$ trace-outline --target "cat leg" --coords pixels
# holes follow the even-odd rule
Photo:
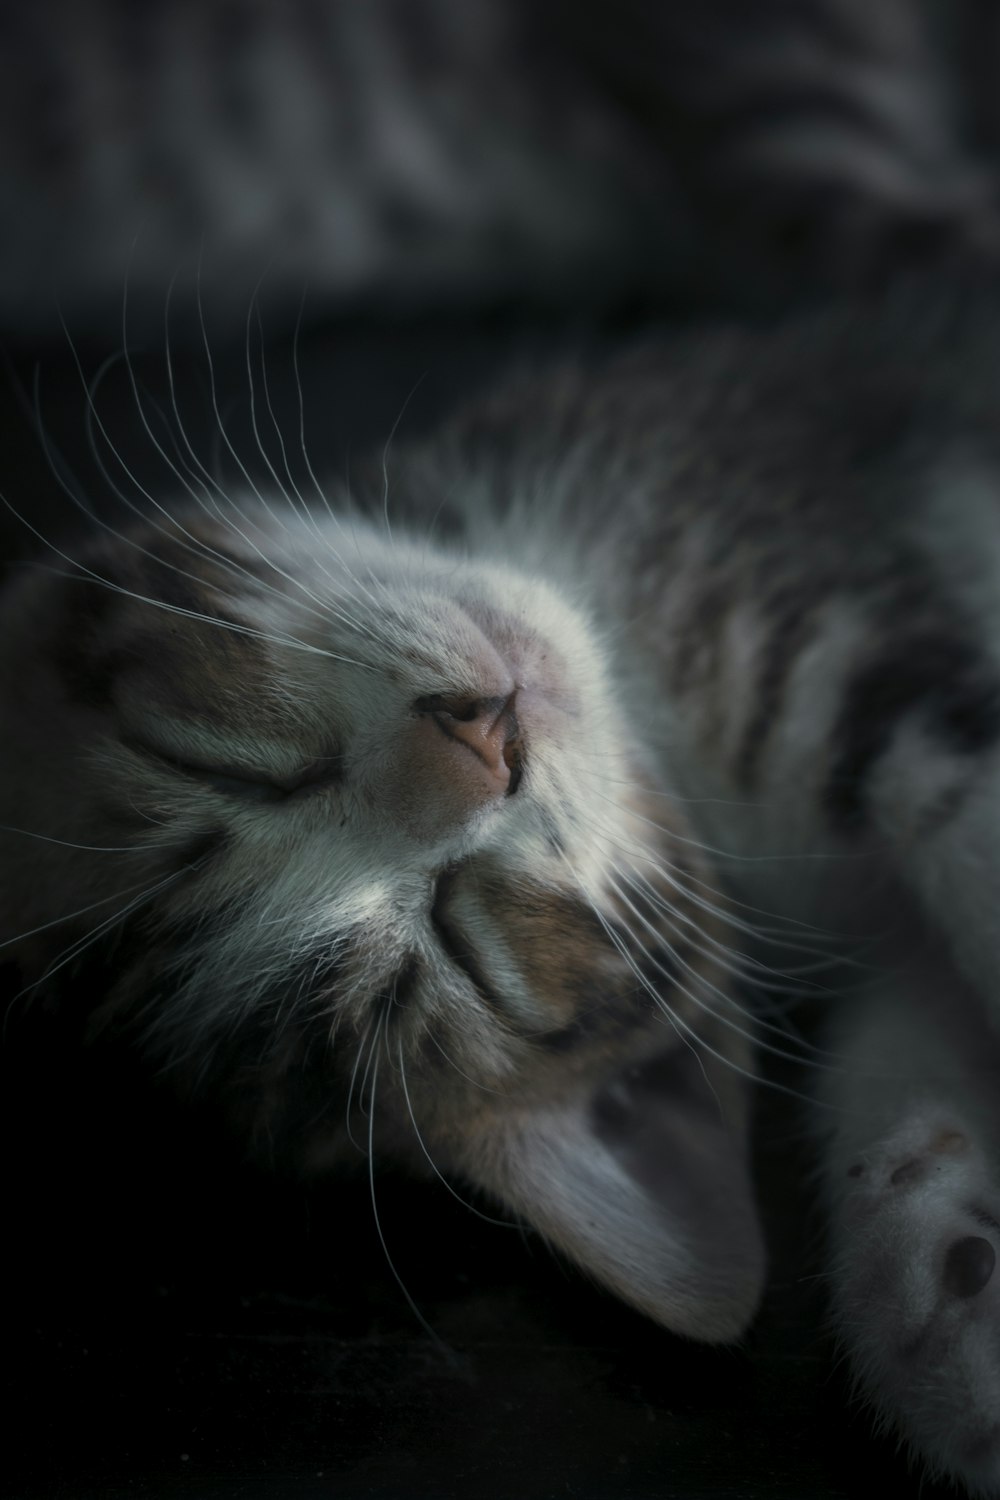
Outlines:
[[[823,1165],[824,1192],[830,1225],[832,1307],[839,1339],[846,1350],[856,1383],[880,1416],[930,1469],[961,1480],[973,1495],[1000,1495],[1000,1111],[1000,1043],[981,1017],[977,999],[943,966],[881,984],[844,1003],[834,1049],[842,1066],[829,1073],[820,1106],[827,1143]]]

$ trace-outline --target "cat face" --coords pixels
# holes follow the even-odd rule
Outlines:
[[[694,1005],[691,977],[717,986],[704,919],[671,875],[685,831],[674,809],[649,795],[649,768],[630,735],[592,625],[542,581],[350,522],[264,509],[220,519],[184,515],[89,550],[73,578],[34,577],[7,595],[2,715],[15,728],[4,753],[4,823],[15,829],[0,845],[0,891],[29,983],[69,979],[69,1002],[89,1006],[91,1031],[126,1024],[191,1087],[217,1090],[243,1129],[310,1170],[337,1163],[362,1130],[369,1151],[458,1173],[504,1200],[626,1297],[669,1324],[705,1337],[731,1337],[754,1309],[761,1275],[761,1247],[742,1165],[743,1102],[733,1074],[717,1068],[712,1054],[743,1061],[728,1032]],[[106,933],[114,943],[106,992],[73,996],[74,958]]]

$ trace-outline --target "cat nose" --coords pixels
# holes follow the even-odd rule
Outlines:
[[[419,713],[428,717],[447,738],[464,746],[480,761],[499,790],[513,791],[519,778],[519,730],[515,709],[516,689],[505,697],[476,697],[457,695],[437,695],[416,700],[416,707]]]

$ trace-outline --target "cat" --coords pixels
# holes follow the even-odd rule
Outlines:
[[[118,324],[126,272],[132,328],[143,337],[160,330],[164,290],[173,280],[179,309],[196,278],[215,317],[239,329],[251,291],[266,273],[273,309],[294,317],[306,279],[310,315],[388,316],[512,306],[544,311],[789,300],[793,290],[858,283],[936,246],[996,241],[995,30],[982,5],[884,0],[877,7],[852,0],[767,0],[752,9],[726,0],[691,5],[591,0],[298,0],[298,4],[104,0],[83,10],[71,0],[5,6],[0,17],[0,141],[0,331],[7,340],[59,342],[56,300],[78,336],[104,341]]]
[[[175,493],[134,506],[7,582],[0,605],[0,909],[28,1004],[52,996],[93,1039],[122,1034],[169,1071],[181,1092],[218,1098],[243,1140],[290,1172],[332,1172],[351,1149],[482,1188],[621,1297],[666,1327],[711,1343],[739,1338],[758,1308],[766,1262],[746,1157],[754,1042],[783,1051],[781,1025],[746,1008],[764,929],[776,927],[775,988],[817,931],[843,935],[846,976],[832,999],[829,1047],[812,1072],[818,1182],[829,1220],[831,1309],[860,1391],[925,1465],[984,1495],[1000,1492],[996,1250],[1000,1240],[997,786],[1000,734],[997,294],[918,282],[875,305],[839,307],[771,329],[716,328],[661,336],[614,357],[519,373],[409,450],[389,450],[357,489],[302,496],[290,475],[226,494],[194,459],[175,468]],[[97,998],[76,981],[77,964],[109,938],[109,983]]]

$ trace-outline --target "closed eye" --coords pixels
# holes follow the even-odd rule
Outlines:
[[[174,768],[198,780],[221,795],[259,801],[282,801],[289,794],[276,783],[253,776],[187,765],[174,761]]]
[[[223,767],[190,761],[134,739],[124,741],[131,750],[152,759],[224,796],[264,802],[281,802],[298,795],[318,791],[341,782],[343,775],[342,756],[334,755],[317,758],[289,777],[277,778],[257,769]]]
[[[496,1017],[506,1020],[504,1005],[483,969],[468,939],[456,926],[447,913],[447,899],[452,877],[450,872],[444,872],[438,879],[430,914],[431,923],[438,941],[446,957],[462,973]]]

